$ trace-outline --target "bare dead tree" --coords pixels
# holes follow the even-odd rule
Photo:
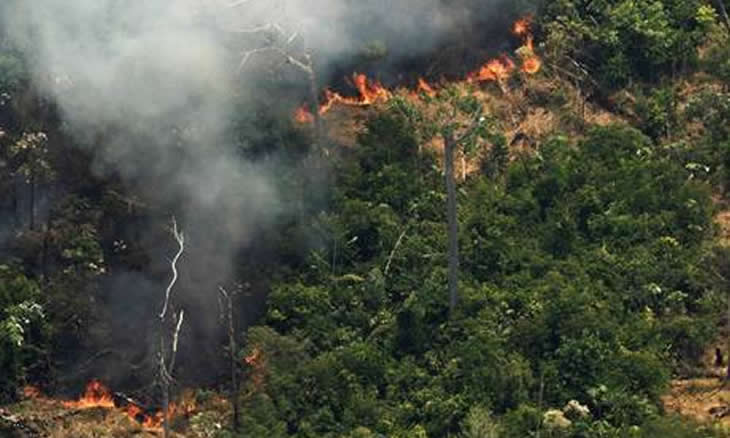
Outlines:
[[[170,263],[172,273],[172,277],[166,289],[162,309],[158,316],[159,320],[159,342],[158,359],[160,386],[162,398],[163,426],[163,438],[169,438],[169,422],[170,386],[174,379],[172,377],[174,370],[178,348],[179,335],[181,330],[184,319],[184,311],[180,310],[177,314],[172,310],[172,317],[173,327],[171,343],[169,350],[169,357],[166,359],[167,342],[166,337],[166,325],[168,312],[171,308],[171,294],[178,278],[177,264],[184,251],[184,235],[178,228],[175,218],[173,216],[172,221],[172,234],[178,246],[178,250]]]
[[[724,3],[724,0],[716,0],[715,2],[717,5],[719,9],[721,16],[723,17],[724,23],[728,30],[730,31],[730,17],[728,14],[727,9]]]
[[[419,143],[429,141],[439,135],[444,141],[444,176],[447,198],[446,206],[448,247],[447,252],[447,276],[450,314],[454,316],[459,300],[459,267],[460,263],[458,238],[457,189],[455,175],[455,151],[460,148],[465,153],[470,146],[475,146],[480,138],[484,137],[488,128],[487,118],[483,116],[484,108],[461,91],[453,88],[440,91],[435,97],[435,103],[439,106],[438,110],[427,116],[425,120],[416,119],[407,111],[401,111],[402,115],[411,122],[419,138]],[[399,244],[400,240],[396,242],[396,249]]]
[[[249,61],[253,57],[259,54],[272,53],[282,58],[284,62],[294,67],[305,74],[308,80],[309,90],[309,104],[314,123],[315,143],[319,151],[326,153],[324,138],[323,120],[319,111],[319,81],[312,54],[310,49],[295,49],[294,43],[303,38],[299,32],[286,29],[278,23],[268,23],[263,25],[242,29],[232,30],[232,32],[240,34],[266,34],[270,36],[265,45],[243,51],[239,65],[239,72],[243,70]],[[231,8],[236,8],[249,3],[254,0],[241,0],[227,5]]]
[[[444,155],[445,181],[447,196],[447,206],[446,211],[448,223],[447,227],[448,243],[448,273],[449,307],[452,316],[457,306],[459,299],[459,289],[458,285],[459,273],[459,251],[456,182],[454,172],[454,152],[457,147],[462,146],[464,142],[473,137],[475,133],[484,119],[481,117],[482,111],[481,107],[472,114],[471,120],[463,131],[458,134],[452,129],[443,130],[442,135],[444,142]]]
[[[225,288],[219,285],[219,291],[223,298],[225,305],[224,311],[226,318],[229,343],[229,354],[231,370],[231,402],[233,406],[233,411],[232,426],[234,431],[239,431],[239,414],[238,391],[239,391],[237,374],[238,368],[236,361],[236,354],[237,348],[233,315],[233,295],[228,292]]]
[[[408,230],[408,226],[406,226],[401,233],[396,241],[396,242],[390,253],[385,266],[383,273],[384,277],[387,277],[394,257],[397,250],[400,246],[403,240],[406,235]]]

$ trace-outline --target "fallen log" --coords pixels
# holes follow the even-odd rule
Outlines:
[[[125,394],[121,392],[115,392],[112,394],[115,405],[119,407],[123,407],[131,405],[135,406],[145,413],[153,413],[156,411],[154,409]]]

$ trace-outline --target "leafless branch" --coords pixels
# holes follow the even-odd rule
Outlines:
[[[237,431],[239,427],[239,404],[237,399],[239,390],[237,374],[238,368],[236,361],[236,342],[233,315],[233,299],[232,295],[228,293],[224,287],[219,286],[219,291],[225,300],[227,313],[229,345],[229,354],[231,369],[231,401],[233,405],[233,412],[232,425],[234,430]]]
[[[259,33],[267,31],[272,30],[274,26],[270,23],[269,23],[255,27],[244,29],[231,30],[231,32],[235,33],[246,34]]]
[[[458,145],[460,143],[467,138],[472,135],[483,121],[481,117],[482,117],[483,110],[480,105],[480,108],[474,112],[468,126],[464,132],[458,137],[454,139],[454,143]]]
[[[239,64],[238,69],[238,73],[242,72],[249,59],[256,54],[276,50],[272,47],[262,47],[260,48],[252,49],[247,51],[243,53],[242,58]]]
[[[309,55],[305,55],[306,63],[299,60],[282,49],[282,48],[274,46],[268,46],[249,50],[243,52],[241,61],[240,61],[238,69],[239,73],[242,71],[252,56],[260,53],[273,52],[283,57],[287,63],[291,64],[308,74],[312,73],[311,61]]]
[[[171,353],[170,364],[167,371],[171,375],[173,371],[176,359],[178,347],[179,333],[180,333],[184,318],[184,310],[181,310],[178,315],[177,320],[176,326],[173,334],[172,349]]]
[[[177,223],[173,215],[172,222],[172,233],[178,245],[178,250],[171,262],[171,267],[173,274],[172,278],[166,289],[164,302],[162,310],[159,316],[160,320],[164,320],[169,305],[170,295],[173,288],[178,278],[177,263],[184,250],[184,234],[178,230]]]
[[[251,2],[253,0],[237,0],[227,5],[227,7],[231,8],[235,8]]]
[[[407,225],[406,227],[399,236],[393,248],[390,253],[386,264],[384,270],[384,276],[387,277],[393,258],[397,250],[401,244],[403,239],[408,231]]]

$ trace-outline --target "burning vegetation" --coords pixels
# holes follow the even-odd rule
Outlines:
[[[88,382],[82,395],[76,400],[58,400],[46,397],[36,386],[27,386],[23,388],[23,398],[51,405],[57,405],[69,410],[76,411],[99,409],[120,412],[126,414],[129,418],[146,430],[155,431],[162,429],[164,415],[161,410],[151,408],[121,393],[113,392],[99,380],[95,379]],[[188,418],[197,412],[197,404],[193,391],[183,391],[178,401],[170,403],[168,417],[171,421],[176,418]]]
[[[539,72],[543,63],[534,50],[534,38],[532,32],[532,16],[527,16],[517,20],[512,27],[512,33],[521,39],[522,44],[516,51],[517,61],[505,54],[489,60],[466,76],[465,81],[470,82],[499,82],[501,87],[505,87],[501,84],[513,74],[519,65],[519,69],[523,74],[533,75]],[[366,75],[356,72],[348,82],[358,91],[358,95],[354,97],[347,97],[328,88],[324,90],[322,99],[318,105],[318,115],[324,115],[337,105],[360,107],[386,102],[393,97],[394,92],[386,88],[378,81],[369,79]],[[433,97],[437,92],[437,87],[420,77],[414,90],[409,93],[409,97],[417,99],[422,95]],[[300,123],[311,123],[315,121],[308,105],[304,104],[295,110],[294,119]]]

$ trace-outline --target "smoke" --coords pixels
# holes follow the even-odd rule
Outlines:
[[[274,22],[293,38],[297,50],[312,49],[324,70],[375,42],[381,42],[393,58],[429,52],[442,41],[460,33],[468,21],[491,14],[494,8],[475,1],[446,2],[441,0],[308,0],[35,0],[4,0],[0,9],[8,35],[25,53],[35,86],[57,103],[65,127],[79,145],[94,153],[94,169],[101,176],[118,175],[132,189],[166,209],[172,206],[189,237],[182,267],[181,287],[188,290],[184,304],[191,307],[186,321],[192,321],[189,336],[203,344],[218,331],[216,285],[232,278],[235,256],[263,226],[288,213],[277,187],[278,166],[242,161],[230,143],[230,128],[236,111],[255,110],[239,106],[242,95],[256,93],[256,82],[237,72],[242,52],[271,43],[269,33],[253,34],[245,31]],[[126,289],[135,287],[126,275],[124,281],[109,282],[114,294],[138,301],[140,294],[127,295]],[[159,302],[150,283],[159,284],[162,292],[165,278],[161,276],[139,289],[147,292],[151,309]],[[118,306],[123,315],[111,313],[111,318],[142,318],[123,306]],[[157,273],[164,274],[168,263],[161,252]],[[198,355],[202,365],[208,358]]]

